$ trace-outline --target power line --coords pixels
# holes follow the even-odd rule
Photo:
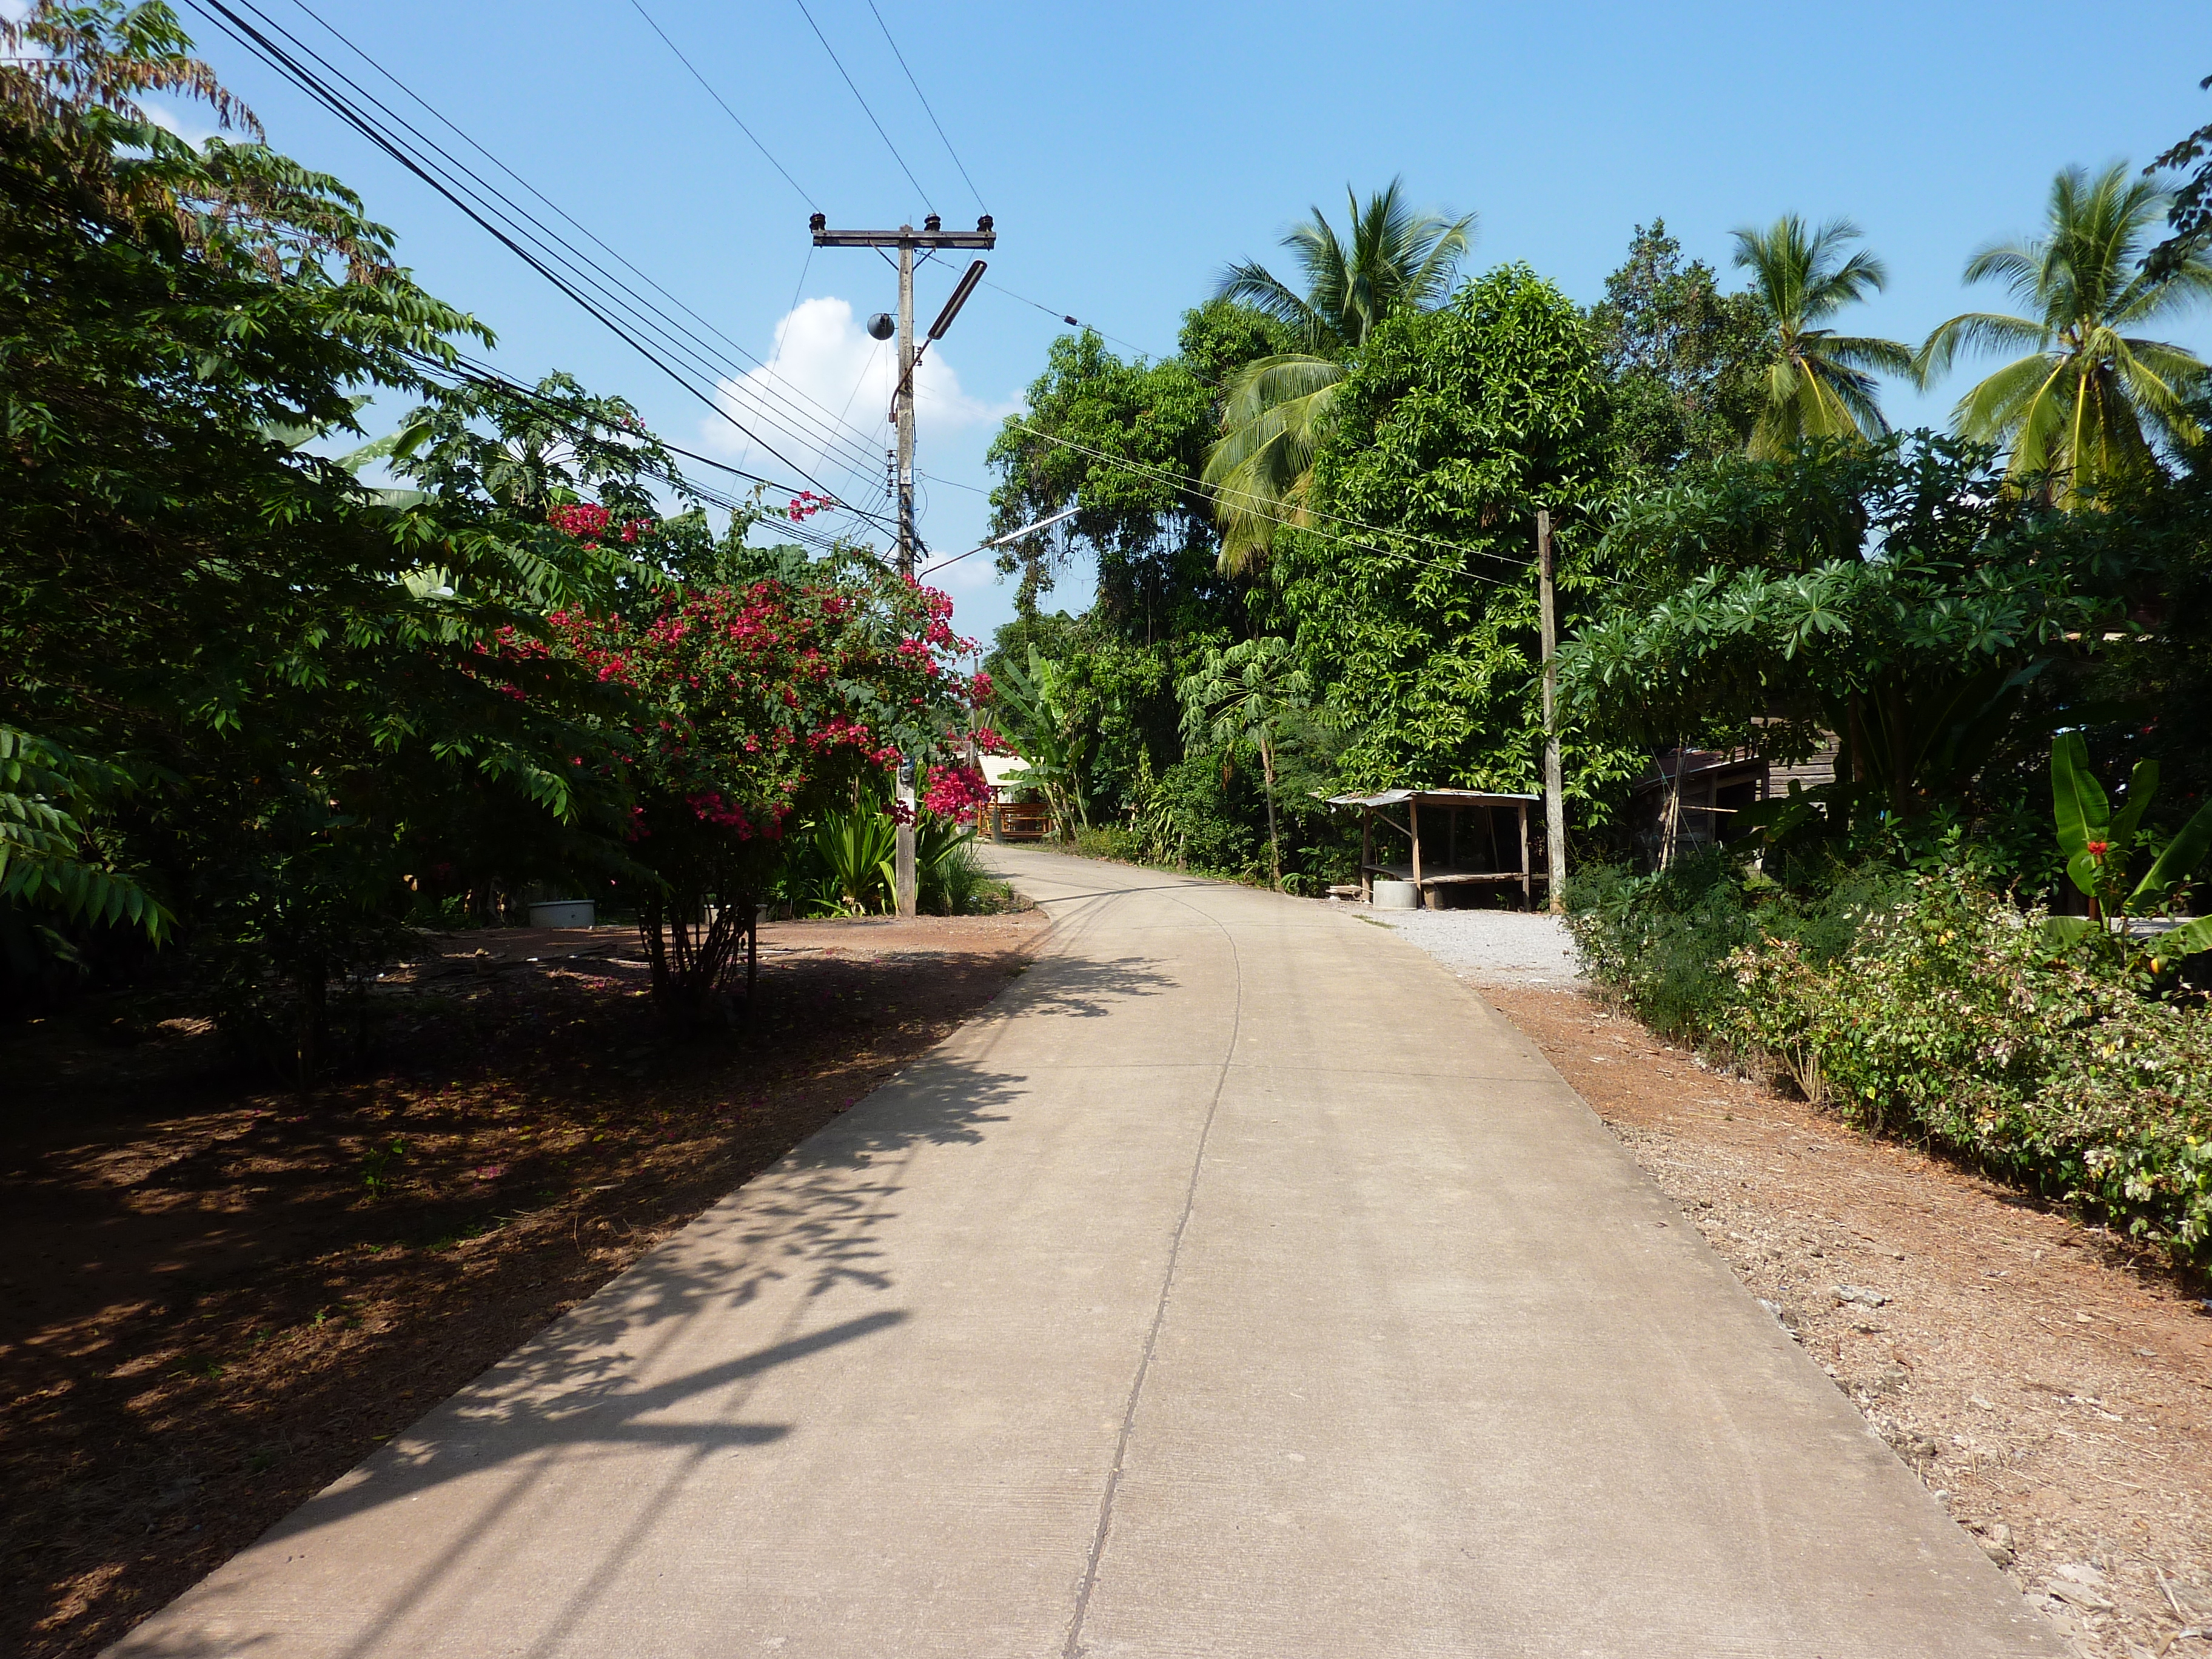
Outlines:
[[[1147,349],[1109,333],[1094,325],[1082,322],[1073,316],[1014,292],[987,276],[981,285],[992,288],[1009,297],[1038,310],[1073,327],[1085,328],[1142,355],[1148,355]]]
[[[520,400],[549,413],[573,435],[580,429],[573,411],[561,403],[514,380],[494,368],[457,354],[458,367],[420,353],[409,352],[428,370],[453,379],[495,387]],[[641,472],[679,491],[686,500],[718,507],[739,517],[758,513],[757,507],[700,484],[674,471],[641,465]],[[663,442],[662,448],[770,487],[791,488]],[[837,544],[834,539],[795,522],[782,527],[782,532],[818,549],[827,550]]]
[[[907,164],[813,18],[804,0],[794,0],[840,74],[899,166],[922,199],[924,205],[934,210],[928,194]]]
[[[1468,576],[1501,586],[1511,586],[1515,584],[1464,569],[1461,565],[1437,560],[1428,560],[1313,527],[1261,509],[1266,498],[1249,495],[1246,499],[1254,515],[1281,527],[1294,528],[1344,544]],[[1222,493],[1192,477],[1106,453],[1030,426],[1018,419],[1009,423],[1033,436],[1139,474],[1218,497]],[[1449,549],[1464,557],[1470,555],[1489,558],[1518,570],[1534,569],[1534,562],[1516,560],[1507,556],[1466,547],[1433,537],[1413,535],[1327,514],[1313,515],[1381,536],[1402,536],[1419,544]]]
[[[295,0],[299,9],[443,125],[617,261],[741,357],[775,379],[771,365],[765,364],[715,325],[558,205],[456,125],[333,26],[318,15],[301,0]],[[716,361],[716,355],[704,340],[649,301],[641,308],[674,330],[678,337],[702,349],[689,354],[719,380],[726,379],[742,381],[746,374],[725,361]],[[504,194],[491,192],[519,218],[537,228],[543,241],[561,246],[574,256],[577,251],[549,231],[543,222],[520,210]],[[825,452],[835,447],[841,434],[804,415],[802,410],[789,410],[820,429],[818,434],[799,432],[795,435],[821,443]],[[786,412],[772,407],[767,398],[747,392],[751,401],[764,414],[781,420]],[[459,170],[481,185],[483,182],[441,149],[426,139],[422,140]],[[363,95],[420,139],[423,136],[368,94]],[[629,298],[626,289],[616,289],[617,298]],[[604,282],[599,283],[604,297],[611,286]],[[811,404],[804,392],[793,387],[802,399]],[[635,301],[629,307],[634,313],[641,308]],[[361,91],[357,84],[347,78],[347,84]]]
[[[908,66],[873,0],[868,0],[870,9],[900,65],[963,180],[968,185],[980,209],[988,213],[988,207],[951,143],[921,86]]]
[[[567,419],[574,413],[559,401],[510,377],[494,367],[456,350],[450,362],[429,354],[403,348],[404,352],[428,371],[479,382]],[[797,494],[797,487],[655,437],[653,442],[670,453],[779,491]],[[652,472],[674,487],[687,490],[695,487],[692,480]]]
[[[641,0],[630,0],[634,8],[689,72],[769,162],[812,209],[819,205],[772,154],[641,4]]]
[[[722,405],[720,398],[694,384],[665,355],[699,356],[683,343],[681,326],[673,340],[664,338],[658,351],[638,335],[657,332],[645,313],[658,316],[665,326],[672,321],[649,306],[625,305],[626,290],[586,256],[495,189],[246,0],[240,3],[275,32],[445,161],[446,173],[441,178],[428,156],[409,149],[404,140],[349,100],[337,89],[221,0],[194,0],[196,9],[449,201],[617,336],[775,457],[829,495],[828,487],[755,434]],[[405,92],[404,85],[302,3],[300,9]],[[505,207],[506,228],[487,216],[501,213],[495,202]],[[539,252],[523,246],[518,236],[538,241]],[[408,95],[428,110],[428,102],[409,90]],[[549,260],[568,265],[568,275],[556,269]],[[612,313],[629,312],[628,326]],[[585,287],[598,288],[601,298],[585,292]],[[746,388],[754,403],[768,406]],[[453,124],[439,116],[447,126],[459,132]]]
[[[1520,590],[1518,582],[1486,575],[1454,562],[1426,558],[1301,523],[1277,514],[1261,511],[1254,514],[1279,527],[1291,528],[1329,542],[1507,589]],[[1009,423],[1036,437],[1137,473],[1218,495],[1200,480],[1114,456],[1013,420]],[[1323,513],[1313,515],[1382,536],[1401,536],[1419,544],[1447,549],[1462,556],[1486,557],[1521,573],[1537,569],[1539,562],[1521,560],[1435,538],[1397,531]],[[1612,585],[1650,595],[1655,593],[1648,586],[1615,576]],[[1263,499],[1255,496],[1249,498],[1256,507]]]
[[[641,321],[656,318],[673,342],[717,380],[744,381],[748,374],[716,354],[705,340],[656,306],[635,300],[630,291],[544,223],[484,180],[335,67],[272,22],[275,28],[446,161],[455,175],[474,184],[482,204],[500,203],[513,228],[530,227],[543,248],[564,252],[572,272],[594,282],[603,301],[629,312]],[[470,147],[735,353],[826,416],[820,404],[781,378],[760,360],[546,196],[301,0],[294,0],[299,9]],[[825,458],[842,443],[852,458],[866,456],[854,440],[794,407],[781,409],[749,386],[734,387],[765,416],[781,422],[793,415],[817,431],[794,429],[794,434],[824,449]],[[246,3],[267,21],[266,15],[247,0]]]

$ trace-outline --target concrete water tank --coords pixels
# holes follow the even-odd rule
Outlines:
[[[535,928],[588,928],[595,926],[595,902],[589,900],[569,900],[532,903],[528,911],[530,925]]]
[[[1419,888],[1411,881],[1385,879],[1374,882],[1372,889],[1374,908],[1385,910],[1413,910],[1419,908]]]

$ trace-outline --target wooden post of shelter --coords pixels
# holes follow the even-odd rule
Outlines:
[[[1525,908],[1533,908],[1533,886],[1531,871],[1528,805],[1523,802],[1517,808],[1521,881]]]
[[[1412,878],[1416,891],[1415,908],[1421,908],[1423,895],[1421,885],[1423,873],[1419,832],[1419,797],[1417,793],[1407,801],[1412,849]]]
[[[1375,809],[1371,805],[1364,807],[1362,812],[1363,842],[1360,876],[1362,902],[1372,902],[1372,878],[1370,867],[1373,862],[1373,847],[1372,830]]]

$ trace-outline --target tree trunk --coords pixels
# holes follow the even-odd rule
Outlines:
[[[1893,808],[1900,819],[1909,817],[1913,804],[1910,762],[1905,738],[1905,693],[1902,685],[1892,685],[1886,698],[1888,708],[1888,737],[1891,764],[1890,793]]]
[[[312,1086],[320,1070],[328,988],[328,973],[319,963],[301,972],[298,982],[299,994],[295,1058],[296,1086],[303,1091]]]
[[[1263,787],[1267,815],[1273,884],[1275,890],[1281,891],[1282,883],[1274,798],[1274,772],[1273,768],[1271,743],[1263,737],[1260,744],[1263,767]]]
[[[717,894],[711,920],[696,924],[689,919],[708,908],[704,897],[648,903],[640,922],[652,973],[652,992],[657,1008],[680,1028],[694,1029],[715,1015],[727,1018],[742,947],[749,999],[758,974],[755,932],[758,896],[746,891],[727,898]]]

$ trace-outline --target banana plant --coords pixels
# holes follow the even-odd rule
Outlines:
[[[1091,747],[1097,733],[1091,721],[1082,717],[1074,676],[1068,665],[1045,658],[1031,645],[1025,670],[1010,659],[1002,663],[997,675],[997,704],[1007,719],[1025,767],[1009,775],[1009,781],[1043,793],[1062,839],[1072,841],[1076,827],[1089,828],[1086,779]]]
[[[2131,887],[2127,876],[2144,817],[2159,787],[2159,765],[2154,758],[2139,762],[2133,769],[2123,805],[2116,813],[2089,766],[2086,744],[2079,732],[2066,732],[2054,741],[2051,766],[2057,835],[2069,879],[2089,900],[2087,917],[2053,917],[2045,921],[2045,935],[2056,947],[2069,947],[2091,936],[2132,962],[2147,959],[2153,973],[2188,955],[2212,948],[2212,916],[2202,916],[2135,945],[2127,918],[2166,905],[2212,851],[2212,801],[2194,814]]]

